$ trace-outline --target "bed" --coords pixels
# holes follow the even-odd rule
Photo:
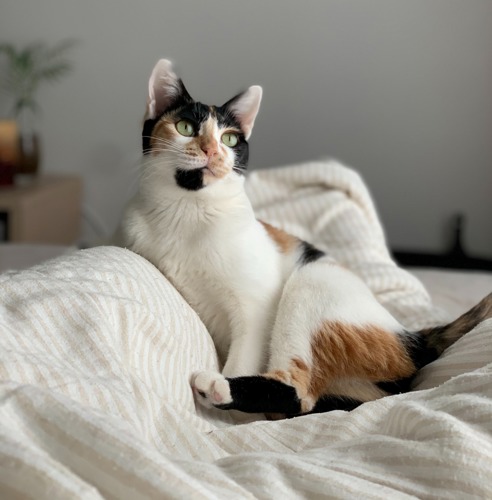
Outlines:
[[[352,412],[339,411],[272,422],[260,419],[238,426],[228,413],[196,407],[189,385],[191,372],[218,368],[217,354],[203,323],[173,287],[148,261],[126,249],[107,246],[73,252],[21,271],[11,271],[0,274],[0,498],[319,498],[492,498],[492,319],[484,321],[419,374],[413,391],[362,405]],[[391,259],[373,202],[360,176],[337,162],[325,161],[255,172],[248,177],[248,191],[259,217],[318,244],[364,279],[380,301],[410,329],[443,323],[492,290],[492,276],[484,272],[476,274],[422,270],[411,273],[398,267]]]

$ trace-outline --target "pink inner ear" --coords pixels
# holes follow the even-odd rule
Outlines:
[[[152,119],[162,114],[170,105],[179,92],[179,80],[172,68],[172,64],[169,60],[161,59],[156,63],[149,80],[149,94],[146,113],[146,119]]]
[[[262,96],[262,88],[259,86],[252,86],[235,100],[231,105],[231,111],[238,120],[247,140],[251,134],[254,123],[259,110]]]

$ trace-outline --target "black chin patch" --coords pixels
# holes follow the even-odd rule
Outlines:
[[[178,186],[191,191],[196,191],[204,187],[203,180],[203,169],[198,168],[198,169],[189,170],[177,169],[175,175],[175,179]]]

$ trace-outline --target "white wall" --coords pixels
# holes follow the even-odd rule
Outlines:
[[[68,36],[82,40],[75,53],[76,70],[68,79],[41,92],[46,171],[65,171],[82,173],[86,183],[86,201],[112,229],[127,196],[140,148],[140,127],[149,73],[156,60],[163,56],[174,59],[192,96],[204,102],[219,104],[252,83],[264,86],[264,103],[251,142],[251,167],[256,168],[333,155],[361,171],[374,195],[392,246],[439,251],[447,247],[450,216],[460,210],[469,217],[466,239],[471,252],[492,257],[492,2],[487,0],[227,0],[136,1],[126,0],[3,0],[0,9],[0,38],[21,43],[37,39],[53,42]],[[86,240],[94,235],[85,227]]]

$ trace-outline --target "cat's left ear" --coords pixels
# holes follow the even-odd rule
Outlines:
[[[254,123],[260,106],[262,95],[262,88],[259,86],[251,86],[248,90],[236,96],[223,105],[223,108],[227,108],[238,121],[244,134],[247,140],[251,134]]]
[[[162,59],[156,63],[149,80],[149,91],[145,119],[152,119],[157,118],[163,114],[167,109],[177,106],[182,102],[189,102],[193,101],[191,97],[188,93],[182,81],[174,72],[170,60]]]

